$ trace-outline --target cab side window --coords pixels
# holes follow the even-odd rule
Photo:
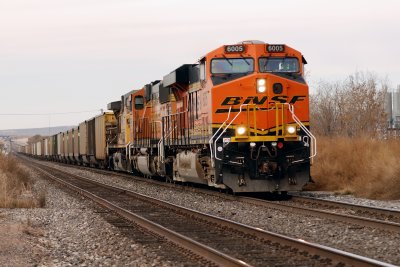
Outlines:
[[[136,110],[140,110],[143,109],[144,105],[144,97],[142,96],[135,96],[134,101],[135,99],[134,103],[135,101],[135,108]]]
[[[200,63],[200,81],[202,81],[206,80],[206,61],[204,60],[203,59]]]

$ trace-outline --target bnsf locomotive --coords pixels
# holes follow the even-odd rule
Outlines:
[[[199,183],[236,192],[281,192],[299,190],[310,180],[310,166],[312,158],[316,155],[316,141],[309,129],[309,98],[308,87],[303,77],[305,60],[301,53],[286,45],[278,44],[268,44],[258,41],[247,41],[232,45],[222,46],[208,53],[196,63],[182,65],[162,78],[145,85],[142,89],[132,91],[122,96],[120,101],[111,102],[108,106],[109,111],[82,123],[76,128],[44,139],[25,148],[25,152],[55,160],[85,165],[99,166],[115,170],[140,173],[146,176],[162,176],[174,181]]]

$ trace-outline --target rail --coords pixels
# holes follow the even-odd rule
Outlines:
[[[288,212],[291,213],[301,214],[307,216],[313,216],[321,218],[329,219],[341,222],[346,223],[356,224],[365,227],[370,227],[383,230],[391,231],[395,233],[400,233],[400,224],[398,223],[383,220],[375,219],[347,214],[343,214],[324,210],[325,209],[317,209],[308,207],[305,205],[293,205],[289,202],[285,203],[281,203],[270,201],[254,198],[239,196],[237,199],[245,203],[261,206],[265,208],[270,208]]]
[[[78,179],[86,183],[92,183],[91,190],[82,186],[81,184],[65,180],[56,176],[43,168],[43,164],[40,168],[36,164],[33,168],[67,188],[68,188],[82,195],[107,209],[111,210],[123,218],[136,224],[161,237],[165,238],[177,246],[185,249],[201,257],[211,265],[230,266],[238,266],[247,267],[251,266],[242,261],[228,255],[182,234],[172,230],[156,222],[150,220],[140,215],[122,207],[121,204],[115,204],[112,197],[105,198],[100,196],[99,190],[92,190],[97,187],[118,193],[117,195],[128,193],[131,197],[136,194],[131,191],[128,191],[120,188],[102,184],[93,180],[75,175],[59,170],[57,172],[70,175],[74,179]],[[138,200],[147,198],[153,199],[137,193]],[[106,195],[113,196],[112,192]],[[46,168],[55,169],[47,166]]]
[[[342,266],[346,265],[363,266],[395,266],[390,264],[350,253],[340,250],[271,232],[238,223],[168,203],[130,191],[125,188],[119,188],[102,184],[92,180],[68,173],[68,182],[53,175],[57,173],[63,173],[63,178],[67,172],[54,169],[50,171],[40,170],[45,174],[88,197],[100,204],[116,212],[121,216],[136,223],[158,235],[165,237],[171,242],[192,252],[206,259],[212,263],[224,266],[236,266],[260,265],[268,260],[276,260],[281,263],[275,252],[270,259],[267,252],[278,247],[280,251],[284,251],[282,256],[289,252],[291,257],[297,257],[303,263],[323,265],[328,262],[334,265]],[[183,216],[189,221],[191,217],[194,222],[177,227],[170,227],[171,222],[176,221],[178,216]],[[126,207],[126,202],[133,197],[134,199],[136,213]],[[225,255],[217,249],[222,243],[225,247],[229,244],[233,244]],[[257,247],[257,250],[245,250],[246,246],[237,248],[237,242],[242,242],[252,247]],[[192,235],[189,230],[193,223],[198,231]],[[106,193],[102,190],[99,191],[99,187],[113,191],[115,193]],[[84,187],[79,183],[71,182],[71,178],[76,181],[84,181]],[[224,232],[220,235],[217,234],[222,228]],[[125,208],[121,207],[119,203],[123,203]],[[151,207],[152,211],[148,212]],[[147,212],[139,212],[142,210]]]
[[[316,197],[305,196],[291,192],[291,200],[297,202],[302,205],[306,204],[317,205],[322,207],[326,210],[327,209],[348,209],[353,210],[352,215],[363,214],[361,215],[367,217],[370,219],[378,219],[382,221],[393,222],[400,223],[400,210],[385,208],[381,208],[372,206],[368,206],[351,203],[341,201],[324,199]],[[400,227],[398,229],[400,232]]]

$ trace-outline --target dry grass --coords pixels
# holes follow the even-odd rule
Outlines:
[[[36,237],[40,237],[44,236],[44,234],[43,230],[38,227],[34,226],[31,221],[32,220],[28,219],[25,224],[22,225],[22,232],[28,235],[30,235]]]
[[[27,194],[31,191],[32,182],[30,178],[29,173],[20,167],[14,157],[0,155],[0,208],[26,208],[43,207],[45,203],[45,198],[44,194],[40,194],[38,199],[34,198],[31,194]]]
[[[387,140],[381,141],[368,138],[347,138],[343,137],[325,138],[318,138],[318,154],[312,169],[312,176],[315,182],[315,189],[335,191],[339,194],[353,194],[357,196],[375,199],[400,199],[400,141],[396,140]]]

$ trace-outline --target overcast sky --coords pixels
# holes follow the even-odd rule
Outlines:
[[[193,63],[207,52],[223,45],[251,39],[261,40],[270,43],[284,43],[302,52],[308,62],[309,80],[312,91],[320,80],[336,81],[358,71],[371,71],[383,78],[387,77],[393,88],[400,84],[400,1],[395,0],[367,1],[281,0],[239,1],[233,0],[225,1],[111,0],[0,0],[0,129],[44,127],[76,124],[99,113],[99,109],[106,109],[107,103],[118,100],[120,96],[149,82],[158,79],[184,63]],[[48,114],[52,115],[19,116],[3,114]]]

